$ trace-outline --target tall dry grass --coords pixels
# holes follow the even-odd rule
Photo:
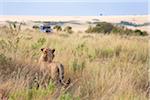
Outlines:
[[[5,35],[5,30],[1,29],[0,38],[0,89],[4,91],[6,96],[11,100],[42,100],[46,99],[75,100],[148,100],[149,89],[148,68],[149,70],[148,60],[149,56],[148,45],[148,37],[134,37],[111,35],[85,34],[73,33],[75,34],[60,33],[56,35],[47,35],[36,31],[21,31],[17,36],[13,36],[10,32]],[[43,47],[56,48],[55,56],[56,55],[54,60],[62,63],[65,67],[65,76],[66,78],[70,77],[72,81],[71,82],[71,86],[66,90],[60,89],[60,90],[49,81],[48,75],[44,74],[40,74],[38,67],[37,61],[41,53],[39,49]],[[36,89],[38,84],[40,85],[38,89]]]

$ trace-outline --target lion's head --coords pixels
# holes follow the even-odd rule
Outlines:
[[[55,49],[45,48],[41,48],[41,50],[43,54],[42,55],[42,59],[46,62],[52,62],[53,58],[54,60],[55,54],[54,56]]]

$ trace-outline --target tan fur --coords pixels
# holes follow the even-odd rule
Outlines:
[[[69,79],[67,83],[64,82],[64,67],[61,63],[57,62],[55,62],[53,61],[55,54],[54,56],[55,49],[43,48],[41,49],[42,53],[42,54],[39,60],[40,66],[40,70],[43,71],[45,70],[49,72],[52,80],[57,84],[59,83],[66,86],[70,83],[70,81]]]
[[[6,91],[5,91],[2,89],[0,89],[0,100],[8,100],[8,97],[6,95]]]

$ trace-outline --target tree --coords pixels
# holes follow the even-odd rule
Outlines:
[[[58,32],[62,31],[62,30],[61,26],[57,25],[52,28],[54,29]]]
[[[72,28],[71,26],[67,26],[64,28],[64,32],[71,33],[73,33]]]
[[[138,29],[137,29],[134,31],[136,34],[137,35],[147,36],[149,34],[145,31],[142,31]]]

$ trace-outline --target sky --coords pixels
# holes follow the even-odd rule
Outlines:
[[[101,14],[105,16],[114,15],[147,15],[148,13],[148,0],[0,0],[0,15],[23,15],[42,16],[98,16]]]
[[[148,2],[148,0],[0,0],[0,2]]]

